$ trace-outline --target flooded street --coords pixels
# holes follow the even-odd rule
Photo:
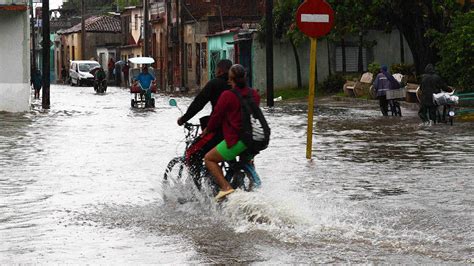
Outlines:
[[[320,101],[316,110],[313,161],[305,160],[306,130],[306,106],[299,103],[278,103],[277,107],[265,113],[272,130],[271,146],[256,157],[256,166],[264,186],[254,192],[235,192],[223,205],[216,204],[207,195],[194,191],[200,198],[180,205],[176,198],[190,193],[191,188],[162,191],[163,173],[169,160],[183,152],[184,130],[175,123],[181,112],[168,105],[169,96],[155,95],[157,108],[153,110],[130,109],[130,96],[127,90],[111,87],[105,95],[96,95],[92,87],[51,86],[51,110],[42,113],[39,102],[33,102],[34,110],[21,114],[0,113],[0,263],[140,263],[254,263],[258,264],[291,263],[472,263],[474,250],[474,181],[474,123],[455,123],[453,127],[443,124],[430,127],[421,126],[415,110],[403,109],[404,118],[382,118],[375,103]],[[191,98],[176,98],[183,110],[189,105]]]

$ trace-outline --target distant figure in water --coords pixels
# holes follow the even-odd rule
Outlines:
[[[31,81],[32,86],[33,84],[34,92],[34,97],[35,99],[39,99],[39,93],[42,87],[42,76],[40,70],[35,68],[33,71]]]

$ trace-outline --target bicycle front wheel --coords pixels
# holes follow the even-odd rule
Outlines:
[[[185,169],[185,162],[183,157],[174,157],[168,164],[165,171],[164,176],[164,181],[166,181],[171,184],[175,184],[176,182],[182,178],[184,167]]]

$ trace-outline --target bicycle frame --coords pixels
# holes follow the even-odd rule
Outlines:
[[[230,182],[235,173],[239,172],[241,170],[245,170],[249,173],[252,180],[256,187],[261,186],[261,180],[259,177],[251,160],[243,160],[243,162],[241,158],[239,160],[229,161],[222,162],[221,166],[225,172],[225,177],[228,182]],[[200,125],[193,124],[189,123],[184,123],[185,135],[185,139],[186,147],[184,151],[183,157],[183,161],[186,162],[186,152],[191,145],[198,136],[199,132]],[[199,166],[201,170],[199,176],[200,179],[208,174],[207,169],[204,165]]]

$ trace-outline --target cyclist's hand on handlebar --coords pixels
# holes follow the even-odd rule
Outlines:
[[[180,127],[181,126],[185,123],[182,121],[182,117],[180,117],[179,119],[178,117],[177,123]]]

